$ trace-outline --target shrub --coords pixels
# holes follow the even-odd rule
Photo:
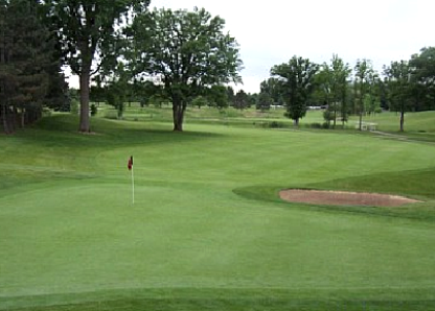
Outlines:
[[[96,105],[95,104],[91,104],[90,109],[91,116],[95,116],[97,114],[98,110]]]
[[[311,122],[310,127],[316,129],[320,129],[322,128],[322,124],[318,123],[312,123]]]
[[[322,128],[325,129],[329,129],[330,127],[330,123],[329,122],[325,122],[322,124]]]
[[[276,121],[271,121],[273,122],[268,123],[268,127],[271,128],[283,128],[284,126],[283,124]]]

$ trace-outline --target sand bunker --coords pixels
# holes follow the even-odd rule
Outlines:
[[[420,201],[400,196],[394,195],[371,193],[359,193],[353,192],[331,191],[307,190],[291,189],[288,190],[281,190],[280,195],[281,199],[292,202],[306,203],[320,205],[344,205],[367,206],[374,206],[395,207],[407,204],[422,202]]]

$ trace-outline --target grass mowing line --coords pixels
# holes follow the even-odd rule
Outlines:
[[[94,176],[94,174],[91,174],[75,170],[63,168],[58,168],[51,166],[40,166],[21,164],[0,164],[0,169],[2,170],[17,171],[28,171],[43,172],[62,173],[66,173],[77,174],[85,176]]]
[[[381,292],[388,290],[429,291],[435,290],[435,283],[422,286],[400,286],[396,285],[378,286],[323,286],[319,287],[305,286],[289,286],[285,287],[279,286],[266,286],[262,287],[254,286],[223,286],[214,288],[208,287],[197,287],[187,286],[169,287],[149,286],[145,287],[141,286],[118,287],[114,284],[98,284],[99,290],[96,292],[91,290],[83,291],[73,287],[69,288],[68,292],[55,292],[51,286],[40,290],[50,292],[50,294],[25,295],[27,296],[16,295],[0,296],[0,303],[2,299],[9,299],[29,297],[39,297],[65,295],[83,295],[102,292],[111,291],[131,292],[139,290],[142,291],[182,291],[187,290],[196,292],[207,291],[237,291],[256,292],[260,293],[264,291],[296,292],[303,291],[312,291],[316,292],[321,291],[325,292],[346,291],[354,291],[358,292],[363,291],[370,291]],[[9,289],[17,287],[11,286],[9,287],[0,287]]]
[[[382,138],[387,139],[393,140],[401,142],[414,143],[426,144],[431,145],[435,145],[435,141],[429,141],[422,138],[419,139],[419,137],[407,135],[402,135],[394,133],[385,132],[379,131],[373,131],[370,133],[377,135]]]
[[[110,296],[100,295],[98,299],[92,300],[83,298],[82,300],[69,298],[66,302],[61,296],[56,299],[50,299],[55,303],[47,304],[43,297],[22,297],[27,300],[21,300],[21,308],[16,310],[94,310],[138,310],[260,310],[315,310],[319,311],[326,310],[356,310],[360,311],[375,310],[426,310],[432,310],[435,301],[429,298],[423,299],[413,299],[408,293],[399,300],[391,300],[391,297],[385,296],[349,296],[345,300],[341,295],[326,293],[323,300],[317,300],[312,297],[312,293],[280,291],[261,290],[260,292],[219,291],[213,290],[213,294],[206,289],[193,292],[174,292],[169,290],[145,294],[137,291],[133,294],[119,294]]]
[[[314,133],[233,128],[205,125],[188,125],[192,132],[181,135],[148,132],[142,137],[141,124],[124,124],[116,129],[101,121],[102,133],[121,130],[112,136],[85,137],[86,145],[74,165],[77,169],[95,167],[102,174],[98,179],[52,183],[42,192],[0,199],[0,205],[12,211],[1,216],[0,247],[9,251],[0,255],[0,264],[4,269],[0,277],[0,285],[17,286],[10,291],[0,288],[1,295],[47,292],[47,286],[66,295],[39,297],[44,305],[101,297],[103,310],[110,310],[112,305],[103,301],[119,294],[112,292],[104,297],[93,294],[104,284],[118,288],[127,288],[132,285],[142,288],[161,287],[147,294],[150,298],[143,309],[132,288],[125,290],[131,299],[122,300],[111,309],[203,310],[209,308],[230,310],[253,309],[285,309],[291,302],[286,292],[278,302],[273,300],[279,289],[263,290],[267,287],[295,290],[292,298],[304,297],[326,305],[330,296],[342,300],[358,298],[361,303],[371,298],[388,297],[395,302],[405,298],[431,302],[433,297],[433,265],[430,246],[433,242],[433,225],[422,222],[391,222],[385,218],[352,217],[336,211],[332,213],[314,213],[309,210],[276,209],[284,205],[275,201],[248,201],[231,193],[232,188],[259,187],[268,183],[284,185],[331,183],[331,178],[351,181],[355,175],[379,171],[393,171],[434,166],[430,146],[418,148],[395,142],[380,142],[368,136],[329,134],[319,136]],[[145,142],[159,137],[167,143],[134,147],[134,154],[151,168],[138,176],[138,190],[146,196],[146,201],[130,209],[129,174],[125,167],[130,151],[116,142]],[[23,143],[21,156],[16,157],[11,153],[2,154],[2,158],[15,164],[29,163],[31,154],[37,166],[44,163],[44,149],[36,139],[32,144]],[[52,133],[54,146],[49,153],[60,158],[76,151],[78,141],[70,143]],[[378,184],[381,189],[386,189],[385,182],[402,188],[398,173]],[[10,309],[20,307],[20,297],[12,301],[6,297],[0,303]],[[179,300],[170,299],[161,305],[153,304],[168,288],[167,298],[178,296]],[[98,305],[64,305],[64,309],[98,309]],[[221,300],[211,293],[197,294],[205,287],[220,290]],[[244,300],[249,291],[246,287],[257,288],[250,301]],[[67,292],[72,287],[83,294],[80,299]],[[100,158],[97,164],[87,162],[96,152]],[[421,189],[421,183],[410,183],[408,189]],[[43,244],[30,240],[26,242],[25,237],[39,237]],[[370,181],[363,179],[352,186],[365,185]],[[138,127],[132,131],[121,129],[126,125]],[[33,130],[28,131],[28,142],[32,141]],[[22,189],[32,189],[32,184],[23,184]],[[272,302],[262,304],[259,296]],[[260,295],[257,291],[266,291],[267,295]],[[432,287],[423,290],[425,283]],[[373,289],[360,289],[362,285]]]

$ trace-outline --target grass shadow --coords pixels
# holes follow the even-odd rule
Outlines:
[[[0,310],[31,311],[75,311],[90,310],[101,311],[124,310],[128,311],[151,310],[189,310],[193,311],[200,310],[227,310],[231,311],[254,310],[295,310],[316,310],[320,311],[335,310],[360,311],[372,310],[395,311],[403,311],[407,310],[424,311],[434,310],[434,300],[430,298],[420,299],[410,298],[410,293],[395,297],[384,297],[378,293],[379,298],[372,297],[364,298],[364,294],[344,293],[350,296],[343,297],[343,293],[338,293],[328,290],[323,294],[315,290],[269,289],[233,289],[205,288],[159,289],[131,289],[103,291],[84,293],[12,297],[3,299],[3,308],[0,304]],[[330,297],[325,296],[330,293]]]
[[[129,121],[116,121],[96,118],[91,120],[91,133],[87,134],[80,133],[77,129],[78,117],[70,115],[65,114],[44,118],[29,128],[19,131],[11,138],[28,143],[50,147],[63,146],[69,146],[74,147],[79,145],[87,148],[106,147],[109,145],[116,145],[162,143],[182,142],[195,140],[219,138],[222,134],[195,131],[173,132],[171,127],[167,124],[152,123],[152,124]]]

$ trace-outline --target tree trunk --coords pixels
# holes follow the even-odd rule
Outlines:
[[[345,103],[343,99],[341,102],[341,115],[342,129],[344,129],[345,125],[346,114],[345,109]]]
[[[6,134],[10,134],[9,128],[8,124],[7,115],[6,103],[4,101],[1,106],[2,106],[2,110],[1,117],[2,117],[3,129],[5,133]]]
[[[22,107],[21,112],[21,117],[20,115],[21,119],[20,117],[21,121],[21,128],[24,128],[25,126],[26,121],[25,123],[26,112],[24,107],[23,109]]]
[[[404,132],[404,118],[405,112],[402,110],[400,114],[400,132]]]
[[[83,68],[80,77],[80,124],[79,131],[84,132],[90,132],[89,102],[90,86],[90,66],[87,68]]]
[[[297,127],[298,129],[299,125],[299,118],[295,118],[297,119],[294,119],[294,127]]]
[[[341,107],[341,111],[342,125],[343,130],[345,125],[345,120],[347,120],[347,110],[346,93],[346,85],[345,83],[342,90]]]
[[[359,112],[359,131],[362,131],[363,127],[362,125],[363,121],[362,122],[363,116],[363,102],[362,98],[359,98],[359,104],[358,108]]]
[[[5,93],[6,91],[5,83],[2,79],[0,87],[0,99],[0,105],[2,110],[0,114],[0,118],[2,122],[3,126],[3,129],[6,134],[9,134],[9,130],[7,118],[7,102]],[[0,42],[2,43],[1,47],[0,48],[0,64],[4,64],[6,63],[5,54],[5,30],[4,23],[2,23],[0,28],[2,37]]]
[[[186,104],[181,101],[182,100],[176,99],[173,102],[173,116],[174,128],[173,130],[178,132],[182,132],[183,130],[184,113],[186,108]]]

